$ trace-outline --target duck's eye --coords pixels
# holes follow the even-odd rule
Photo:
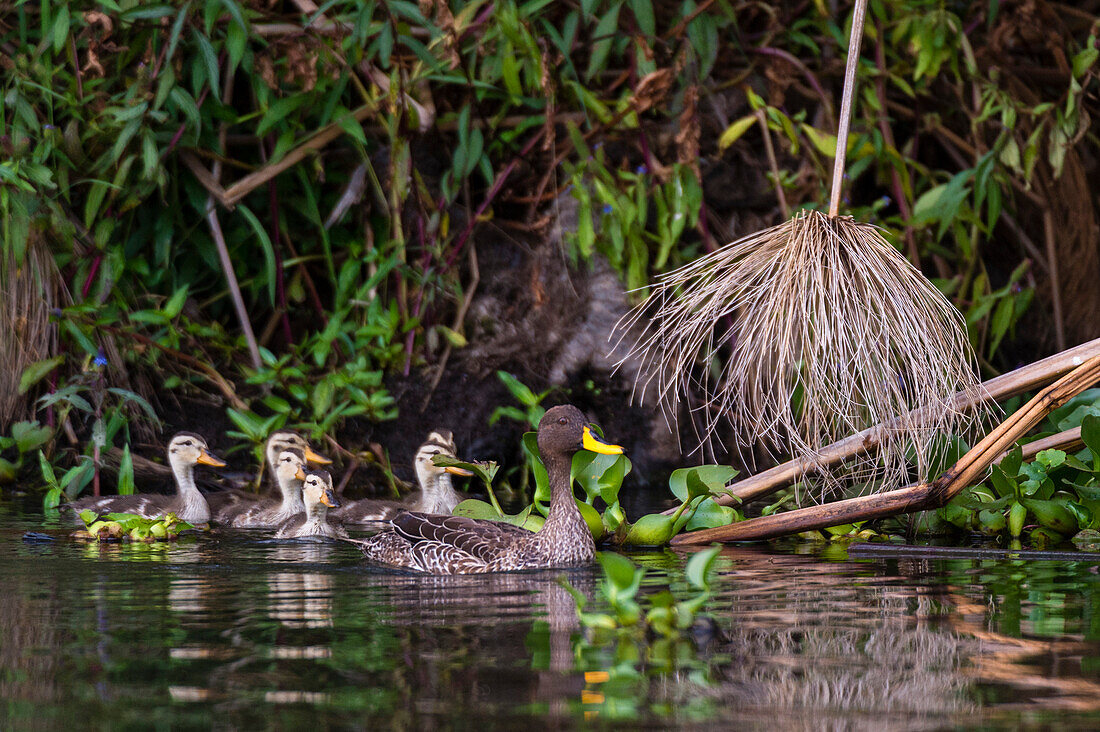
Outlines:
[[[568,423],[568,419],[564,417],[560,417],[558,421],[560,425],[565,425]]]

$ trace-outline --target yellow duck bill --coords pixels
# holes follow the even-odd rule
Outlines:
[[[624,449],[620,446],[607,443],[595,435],[589,426],[585,425],[583,429],[582,445],[584,449],[601,454],[616,455],[624,453]]]

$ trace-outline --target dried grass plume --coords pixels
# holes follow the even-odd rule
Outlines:
[[[810,209],[777,226],[736,241],[707,256],[660,277],[649,298],[620,321],[620,334],[639,333],[631,354],[657,366],[636,385],[636,397],[653,388],[674,417],[677,403],[687,394],[703,394],[703,403],[692,407],[701,445],[713,455],[712,437],[724,423],[731,427],[737,443],[729,448],[742,454],[756,444],[774,454],[807,459],[812,466],[820,448],[858,431],[881,424],[881,449],[861,464],[839,466],[836,472],[816,471],[830,487],[842,477],[865,480],[873,476],[881,486],[905,480],[911,459],[921,477],[926,477],[934,436],[963,432],[971,419],[957,408],[956,391],[972,393],[980,388],[964,321],[952,304],[872,226]]]

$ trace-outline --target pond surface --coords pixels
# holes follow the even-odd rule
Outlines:
[[[0,729],[117,728],[464,728],[573,727],[586,721],[603,726],[765,727],[771,729],[909,729],[1047,727],[1094,729],[1100,726],[1100,581],[1096,561],[1059,561],[883,559],[849,561],[841,547],[740,547],[723,550],[706,610],[714,620],[678,643],[589,644],[576,623],[572,599],[557,581],[563,574],[592,599],[588,609],[603,607],[596,569],[439,578],[388,573],[360,562],[356,548],[342,544],[273,543],[256,534],[214,534],[162,545],[93,545],[67,540],[32,545],[21,538],[30,529],[64,537],[68,527],[0,504]],[[667,586],[687,597],[683,554],[668,551],[631,555],[648,569],[644,592]]]

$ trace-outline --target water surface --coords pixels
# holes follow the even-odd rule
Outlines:
[[[1100,581],[1095,560],[1050,562],[900,559],[848,561],[842,550],[812,546],[727,548],[719,558],[707,622],[676,642],[627,638],[595,645],[577,625],[572,599],[558,582],[562,575],[591,598],[590,609],[603,609],[595,569],[441,578],[391,573],[363,563],[353,547],[342,544],[275,543],[261,534],[221,533],[158,545],[91,545],[63,539],[47,544],[24,543],[23,532],[37,529],[63,538],[68,527],[0,503],[0,729],[151,727],[190,728],[516,728],[521,724],[568,727],[595,722],[614,726],[755,727],[774,729],[924,729],[1035,726],[1089,729],[1100,726]],[[691,595],[682,573],[686,554],[664,551],[631,555],[648,570],[644,593],[671,586],[676,595]]]

